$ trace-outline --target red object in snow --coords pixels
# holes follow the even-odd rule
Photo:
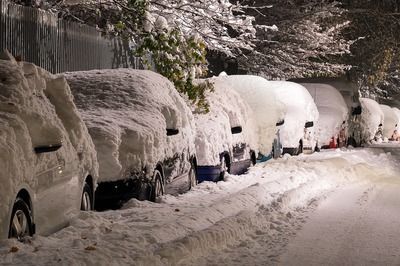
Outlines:
[[[329,144],[329,148],[337,148],[337,146],[336,141],[334,137],[332,137],[330,143]]]

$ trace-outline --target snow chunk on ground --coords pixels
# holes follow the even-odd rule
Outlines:
[[[210,165],[212,166],[220,164],[220,154],[225,151],[231,151],[234,146],[242,144],[246,144],[257,153],[258,146],[256,134],[256,129],[253,112],[245,101],[244,101],[236,91],[232,90],[230,83],[226,82],[225,78],[217,77],[208,79],[214,86],[214,90],[206,95],[209,106],[210,112],[205,114],[195,114],[195,118],[197,131],[196,140],[196,146],[198,165]],[[232,134],[231,128],[241,126],[242,132],[238,134]],[[250,154],[244,154],[244,159],[250,159]],[[200,79],[198,82],[202,82]]]
[[[363,140],[367,142],[373,140],[376,133],[380,124],[383,124],[384,120],[384,114],[379,104],[375,101],[371,99],[367,98],[360,98],[360,101],[362,109],[360,127],[361,125],[361,135]]]
[[[76,103],[82,114],[84,120],[88,127],[98,153],[98,158],[100,166],[99,181],[113,181],[123,179],[147,169],[147,177],[155,168],[157,163],[188,149],[190,154],[194,154],[193,117],[190,110],[171,82],[157,73],[144,70],[121,69],[113,70],[97,70],[66,73],[66,77],[74,95]],[[179,129],[179,135],[167,137],[165,129]]]
[[[231,76],[222,76],[217,78],[222,82],[232,90],[232,89],[238,92],[243,99],[245,100],[252,110],[254,115],[257,128],[256,129],[256,138],[258,139],[259,147],[259,151],[263,154],[269,154],[271,151],[273,141],[276,135],[276,123],[279,121],[284,119],[285,113],[285,106],[276,96],[268,81],[261,77],[249,75],[233,75]]]

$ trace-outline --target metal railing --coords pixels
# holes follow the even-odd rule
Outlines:
[[[0,50],[7,49],[15,56],[21,57],[23,61],[32,62],[41,67],[53,73],[58,73],[69,71],[116,68],[121,67],[142,68],[141,59],[133,56],[129,48],[131,44],[127,41],[117,38],[109,38],[104,36],[93,27],[73,22],[60,20],[57,15],[49,12],[34,8],[26,7],[14,4],[6,0],[0,0]]]

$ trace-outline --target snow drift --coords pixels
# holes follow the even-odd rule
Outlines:
[[[378,129],[379,125],[384,123],[384,114],[382,110],[377,102],[371,99],[367,98],[360,98],[360,101],[362,109],[360,125],[361,129],[361,138],[364,142],[368,142],[374,139],[374,137]]]
[[[127,69],[117,69],[115,70],[98,70],[66,73],[65,75],[70,85],[78,107],[93,139],[97,151],[100,166],[99,181],[114,181],[127,178],[137,173],[145,172],[148,179],[155,168],[157,163],[178,153],[186,152],[194,154],[193,117],[189,109],[170,81],[158,74],[150,71]],[[165,129],[179,129],[179,135],[167,137]],[[184,160],[186,169],[190,168],[189,160]]]
[[[316,130],[319,137],[318,140],[320,146],[328,145],[332,137],[338,138],[337,137],[344,121],[347,121],[349,112],[348,107],[343,97],[337,89],[331,85],[318,83],[301,83],[309,92],[313,98],[316,105],[318,109],[319,114],[319,118],[318,123]]]
[[[241,97],[245,100],[252,110],[255,120],[256,126],[256,134],[255,136],[258,140],[258,145],[260,153],[267,155],[270,154],[272,148],[272,144],[276,134],[276,123],[279,121],[284,119],[285,113],[285,108],[283,103],[276,97],[275,93],[271,88],[268,81],[261,77],[250,75],[234,75],[230,76],[222,76],[217,78],[222,82],[232,90],[232,89],[239,93]]]
[[[4,222],[3,218],[8,220],[15,197],[21,188],[27,189],[34,202],[41,199],[36,197],[37,191],[44,191],[51,182],[47,180],[42,184],[38,176],[49,169],[62,158],[70,171],[80,169],[80,179],[89,172],[96,180],[98,167],[93,143],[73,101],[72,95],[64,78],[55,76],[32,64],[23,62],[18,63],[8,54],[3,54],[1,58],[9,60],[0,60],[0,193],[1,197],[0,206],[0,223],[7,225],[7,228],[0,228],[0,238],[6,237],[8,233],[8,222]],[[62,144],[62,147],[56,153],[38,154],[34,152],[34,147]],[[38,223],[38,233],[43,232],[43,227]],[[80,203],[80,193],[75,200]],[[73,205],[73,201],[66,204]],[[35,210],[39,212],[39,207]]]

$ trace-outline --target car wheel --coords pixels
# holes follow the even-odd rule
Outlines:
[[[303,154],[303,145],[301,140],[300,139],[299,143],[297,155],[301,154],[302,152]]]
[[[32,227],[32,219],[30,210],[28,206],[23,199],[17,198],[14,204],[12,213],[11,218],[9,230],[9,238],[15,238],[21,241],[24,237],[33,235]]]
[[[164,195],[164,187],[162,181],[162,176],[159,170],[155,170],[154,173],[154,182],[153,186],[150,200],[154,202],[156,202],[157,199],[163,195]]]
[[[197,175],[195,167],[196,166],[192,164],[188,175],[189,175],[189,190],[190,190],[197,185],[198,181],[197,179]]]
[[[229,173],[230,171],[229,166],[225,157],[226,156],[222,157],[221,162],[221,167],[220,180],[224,180],[224,177],[226,172]]]
[[[81,203],[81,210],[84,211],[89,211],[93,210],[93,194],[90,187],[88,183],[85,183],[82,194]]]

